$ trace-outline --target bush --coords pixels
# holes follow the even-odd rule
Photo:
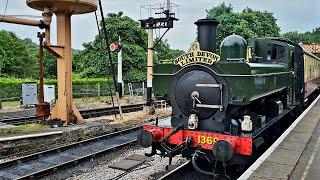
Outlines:
[[[22,93],[21,85],[24,83],[36,82],[38,85],[40,80],[28,79],[8,78],[0,77],[0,98],[5,99],[5,98],[20,97]],[[99,84],[97,83],[103,84],[110,83],[110,80],[105,78],[86,78],[78,79],[80,78],[76,78],[74,79],[73,80],[73,85],[90,85]],[[45,84],[52,85],[57,85],[57,80],[55,79],[45,79]]]

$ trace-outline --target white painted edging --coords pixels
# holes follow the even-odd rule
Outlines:
[[[251,175],[270,155],[280,144],[287,136],[296,126],[305,116],[317,102],[320,98],[320,94],[305,111],[298,117],[284,133],[267,149],[267,151],[262,154],[255,162],[255,163],[250,166],[238,179],[239,180],[244,180],[248,179]]]
[[[42,133],[34,134],[22,135],[18,136],[6,137],[0,138],[0,142],[9,141],[22,139],[33,138],[44,136],[48,136],[53,135],[61,134],[64,132],[62,131],[55,131],[53,132]]]

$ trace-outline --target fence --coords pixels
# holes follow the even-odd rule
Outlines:
[[[114,88],[114,84],[102,83],[96,83],[98,84],[78,85],[73,85],[73,97],[76,98],[88,98],[95,97],[99,98],[111,95],[110,90],[110,86],[114,96],[115,89]],[[127,95],[132,95],[134,96],[138,94],[139,95],[145,95],[144,93],[146,89],[146,83],[142,82],[136,82],[132,83],[125,83],[124,86],[124,94]],[[15,89],[15,91],[20,93],[15,93],[15,97],[3,97],[2,99],[0,94],[0,109],[2,109],[5,105],[3,104],[9,103],[13,104],[13,102],[15,106],[20,104],[21,96],[22,92],[20,86],[19,89]],[[55,90],[56,96],[57,98],[57,86],[55,86]],[[131,89],[131,94],[129,90],[129,89]],[[128,88],[131,87],[133,88]]]
[[[98,84],[90,85],[74,85],[73,88],[73,96],[74,98],[89,97],[93,97],[110,96],[110,92],[112,91],[113,93],[115,92],[114,85],[115,84],[99,83]],[[136,83],[129,83],[124,84],[124,94],[126,95],[130,95],[129,88],[130,84],[132,85],[132,90],[134,95],[136,95],[138,93],[140,95],[144,95],[144,89],[146,89],[146,83],[140,82]],[[111,86],[111,91],[110,91],[109,87],[110,88]]]

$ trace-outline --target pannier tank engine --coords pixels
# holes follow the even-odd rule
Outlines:
[[[259,38],[247,41],[240,36],[234,34],[225,38],[220,45],[220,56],[216,52],[216,35],[219,22],[214,19],[201,19],[195,23],[198,27],[198,42],[192,43],[188,52],[171,61],[164,61],[155,66],[154,73],[154,90],[156,98],[169,100],[172,107],[172,113],[169,123],[156,122],[155,124],[145,125],[138,135],[138,141],[145,148],[152,147],[150,155],[160,154],[171,159],[176,155],[182,154],[182,156],[192,160],[193,166],[201,172],[214,175],[213,171],[207,171],[197,163],[201,159],[206,159],[212,163],[221,161],[224,166],[235,162],[241,164],[254,155],[255,151],[264,145],[270,139],[270,129],[277,125],[282,117],[303,104],[319,87],[319,58],[303,50],[299,45],[287,40],[275,38]]]

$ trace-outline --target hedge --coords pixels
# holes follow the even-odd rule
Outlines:
[[[22,92],[21,91],[21,85],[24,83],[37,82],[35,83],[39,84],[39,80],[31,79],[26,79],[10,78],[6,78],[0,77],[0,98],[5,99],[5,98],[20,97]],[[73,79],[73,85],[92,85],[100,83],[101,84],[110,83],[110,80],[106,78],[86,78],[78,79],[80,78],[77,78]],[[45,79],[45,84],[52,85],[57,85],[57,80],[55,79]]]

